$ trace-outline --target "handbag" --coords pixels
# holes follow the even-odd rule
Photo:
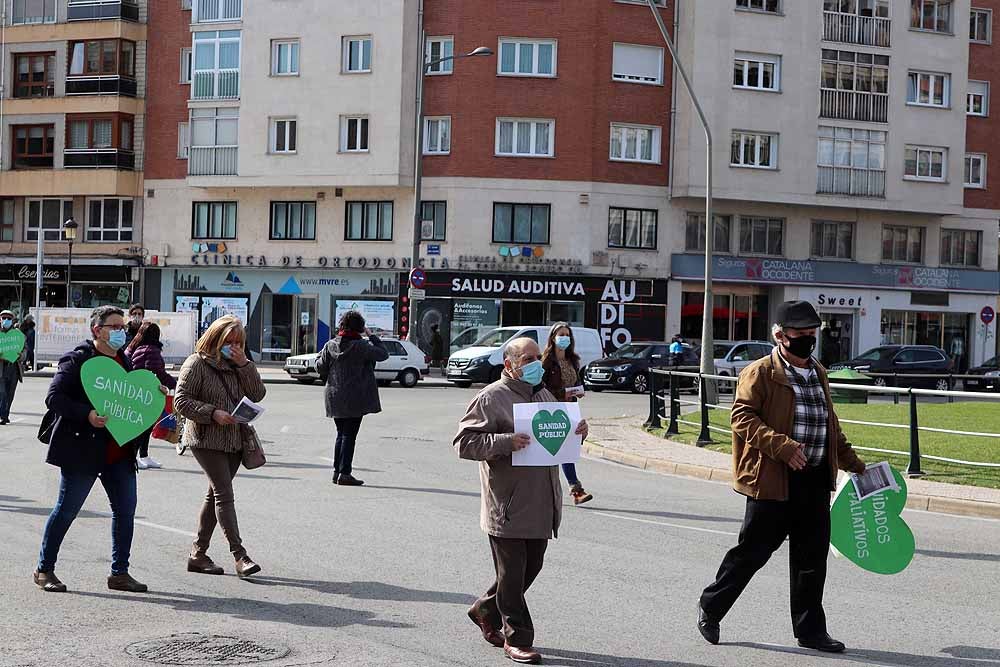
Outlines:
[[[49,445],[54,428],[58,420],[57,414],[52,409],[47,409],[41,420],[37,435],[37,439],[43,444]]]
[[[255,428],[250,424],[240,424],[239,427],[243,435],[242,464],[246,469],[251,470],[259,468],[266,464],[266,459],[263,447]],[[209,366],[217,376],[227,395],[234,404],[238,406],[239,402],[234,397],[225,381],[224,375],[210,364]]]

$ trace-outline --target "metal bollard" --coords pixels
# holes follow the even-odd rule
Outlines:
[[[709,426],[709,409],[707,403],[707,397],[708,381],[704,376],[699,374],[699,400],[701,415],[701,430],[696,443],[699,446],[704,446],[713,443]]]
[[[949,381],[948,386],[949,391],[952,390],[955,385],[953,375],[949,373],[948,378]],[[955,398],[952,394],[947,397],[947,403],[955,403]]]
[[[665,435],[679,435],[679,423],[678,423],[680,407],[679,400],[679,384],[677,376],[673,373],[669,374],[669,399],[670,403],[669,410],[669,423]]]
[[[648,429],[658,429],[662,427],[660,419],[658,392],[660,387],[660,374],[650,371],[649,394],[649,414],[644,426]]]
[[[909,393],[910,405],[910,459],[907,470],[908,477],[919,477],[925,474],[921,469],[917,404],[917,395],[913,393],[911,388]]]
[[[898,383],[897,374],[893,371],[892,380],[892,387],[898,388]],[[893,402],[895,405],[899,405],[899,393],[893,393]]]

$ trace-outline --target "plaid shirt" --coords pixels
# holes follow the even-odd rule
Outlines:
[[[803,451],[809,467],[815,467],[824,463],[826,457],[828,417],[826,396],[812,359],[807,369],[799,369],[794,367],[779,353],[795,395],[794,423],[791,438],[804,446]]]

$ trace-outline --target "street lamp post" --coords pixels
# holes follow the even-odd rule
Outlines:
[[[72,260],[73,244],[77,237],[78,223],[72,217],[64,223],[63,228],[64,237],[68,243],[68,259],[67,270],[66,295],[67,307],[73,308],[71,280],[72,276]]]
[[[418,70],[417,94],[415,116],[416,126],[414,206],[412,249],[410,267],[411,271],[419,266],[422,220],[422,161],[424,136],[423,99],[424,79],[432,67],[442,63],[468,57],[493,55],[493,50],[485,46],[481,46],[468,53],[449,56],[432,60],[426,60],[426,33],[421,29],[419,61],[425,63]],[[416,341],[415,322],[416,311],[415,306],[416,300],[411,297],[409,301],[409,325],[406,338],[411,341]]]

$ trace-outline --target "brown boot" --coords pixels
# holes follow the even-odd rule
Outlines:
[[[141,583],[136,580],[129,573],[109,576],[107,582],[109,590],[138,593],[144,593],[148,591],[147,585]]]
[[[579,505],[588,502],[593,499],[593,496],[585,491],[581,484],[573,485],[570,490],[573,501],[575,505]]]
[[[248,556],[244,556],[236,561],[236,572],[239,577],[244,578],[248,577],[261,571],[261,567],[253,561]]]
[[[36,570],[33,574],[34,583],[40,587],[44,592],[67,592],[67,587],[58,578],[54,572],[40,572]]]
[[[517,663],[528,664],[539,664],[543,657],[531,647],[517,647],[506,644],[504,647],[505,655],[511,660]]]
[[[187,571],[189,572],[213,575],[220,575],[224,574],[224,569],[216,564],[206,553],[197,553],[190,556],[187,563]]]

